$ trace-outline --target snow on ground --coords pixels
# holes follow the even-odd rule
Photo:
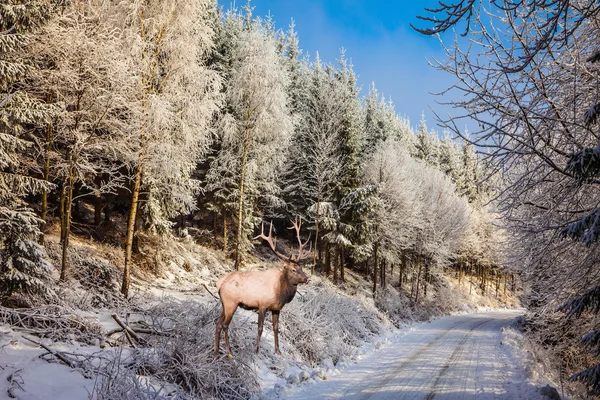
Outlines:
[[[22,400],[53,400],[57,399],[66,400],[80,400],[87,399],[92,391],[95,381],[91,379],[87,379],[78,371],[58,363],[51,363],[38,357],[47,352],[35,344],[24,339],[22,335],[13,331],[8,327],[0,326],[0,399],[11,398]],[[83,353],[89,353],[89,349],[85,350],[81,346],[52,343],[46,343],[56,350]],[[41,340],[36,337],[32,337],[36,341]]]
[[[318,368],[310,368],[290,361],[284,380],[276,375],[257,357],[255,367],[264,390],[259,398],[307,399],[311,398],[334,399],[440,398],[463,399],[540,399],[539,387],[548,382],[536,369],[522,345],[522,338],[516,329],[506,328],[523,310],[504,310],[450,316],[423,323],[414,324],[376,338],[362,347],[353,359],[340,359],[335,366],[331,359],[324,360]],[[0,327],[0,398],[9,393],[18,399],[27,400],[55,399],[70,400],[88,399],[96,381],[86,378],[78,371],[57,363],[50,363],[38,357],[45,351],[8,327]],[[82,354],[100,351],[97,347],[47,342],[53,349]],[[109,329],[114,322],[107,315],[100,314],[96,317]],[[264,335],[263,342],[273,341],[271,336]]]
[[[410,326],[374,343],[372,351],[368,351],[355,363],[340,372],[330,363],[310,373],[311,378],[294,385],[280,382],[274,389],[263,392],[261,398],[310,399],[314,398],[327,399],[429,399],[436,398],[459,399],[540,399],[539,386],[544,380],[540,377],[533,383],[526,356],[513,347],[519,341],[512,330],[512,341],[505,340],[508,331],[502,328],[510,325],[524,310],[505,310],[464,315],[456,315]],[[303,381],[292,377],[289,381]]]

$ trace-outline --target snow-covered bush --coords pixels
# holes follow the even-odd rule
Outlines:
[[[183,399],[205,398],[224,399],[246,399],[257,393],[259,388],[257,376],[252,367],[253,347],[256,336],[255,326],[237,316],[231,323],[229,332],[234,358],[230,359],[224,356],[215,356],[213,352],[215,329],[215,321],[221,310],[218,302],[199,303],[193,301],[181,303],[169,298],[165,298],[145,311],[146,322],[150,328],[156,331],[157,335],[144,335],[149,343],[148,347],[137,349],[124,356],[119,354],[115,362],[105,367],[103,373],[106,377],[97,388],[99,399],[115,399],[162,398],[164,391],[159,393],[158,388],[169,386],[170,398]],[[147,377],[147,381],[153,384],[144,383],[136,375]],[[156,392],[148,397],[143,396]]]
[[[28,309],[13,309],[4,307],[0,307],[0,325],[4,324],[26,330],[30,333],[41,337],[45,337],[57,341],[71,341],[75,340],[91,344],[97,343],[101,337],[101,325],[95,321],[79,316],[62,307],[52,305]]]
[[[97,377],[94,385],[93,392],[94,398],[98,400],[160,400],[164,399],[175,400],[186,398],[176,393],[168,393],[165,389],[164,385],[152,385],[147,379],[136,374],[135,368],[131,367],[133,360],[124,353],[121,347],[108,355],[108,362],[104,363],[100,368],[100,373]]]
[[[54,302],[66,308],[73,308],[74,304],[79,310],[94,311],[100,308],[120,308],[129,306],[121,295],[116,291],[120,278],[118,270],[114,268],[115,262],[114,258],[116,249],[106,246],[91,246],[71,245],[67,250],[70,267],[69,276],[76,279],[71,279],[67,285],[60,285],[57,289],[57,297]],[[45,243],[45,248],[50,259],[55,265],[59,265],[62,257],[62,247],[55,238],[48,237]]]
[[[432,310],[422,304],[417,304],[407,296],[405,292],[399,291],[388,284],[385,288],[378,291],[375,296],[375,304],[392,322],[396,327],[400,327],[402,324],[413,321],[422,321],[427,320],[432,317]]]
[[[383,332],[385,324],[384,318],[373,305],[369,305],[364,298],[362,302],[356,297],[352,297],[336,292],[334,288],[320,283],[314,283],[300,290],[301,294],[296,297],[284,310],[280,319],[281,335],[285,342],[284,348],[293,354],[297,355],[300,360],[314,364],[324,359],[330,358],[336,362],[340,357],[351,356],[358,347],[372,336]]]

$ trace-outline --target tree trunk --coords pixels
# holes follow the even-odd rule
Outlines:
[[[318,251],[320,254],[320,250],[318,249],[319,243],[319,233],[320,213],[319,206],[317,206],[317,208],[315,218],[315,237],[313,257],[313,263],[311,269],[311,275],[314,275],[317,262],[317,257]]]
[[[366,257],[365,262],[365,276],[368,280],[369,274],[369,257]]]
[[[375,245],[374,252],[374,256],[373,275],[373,293],[375,293],[377,288],[378,263],[379,261],[378,258],[378,247],[379,246]]]
[[[484,265],[482,265],[480,266],[481,276],[481,284],[480,286],[482,290],[482,294],[484,294],[485,296],[486,291],[486,287],[487,283],[486,280],[485,269]]]
[[[345,282],[344,270],[345,268],[344,263],[345,265],[345,249],[343,245],[342,245],[340,249],[340,278],[342,282]]]
[[[339,252],[338,247],[340,247],[336,245],[336,246],[334,249],[335,258],[333,270],[333,283],[337,285],[338,283],[338,274],[339,256]]]
[[[403,282],[404,278],[404,274],[406,270],[406,263],[407,259],[406,254],[405,252],[402,252],[400,269],[399,278],[399,288],[402,289]]]
[[[423,291],[424,298],[427,298],[427,286],[429,278],[429,261],[426,261],[425,264],[424,284],[424,293]]]
[[[251,110],[249,105],[248,105],[246,118],[244,142],[242,152],[241,166],[239,190],[239,194],[237,216],[236,249],[235,250],[235,260],[234,269],[238,271],[242,261],[241,244],[243,233],[243,211],[245,191],[245,179],[247,158],[250,140],[250,124]]]
[[[213,233],[215,241],[218,240],[217,227],[217,219],[218,215],[215,210],[214,212],[213,210]]]
[[[103,203],[101,194],[96,192],[95,196],[95,200],[94,219],[94,224],[95,226],[99,226],[101,224],[102,210]]]
[[[132,197],[128,221],[126,237],[125,255],[123,277],[121,289],[121,292],[127,299],[130,285],[130,268],[132,252],[134,232],[135,232],[135,224],[137,213],[139,193],[140,192],[144,153],[141,150],[136,169],[134,185],[132,192]]]
[[[104,223],[105,225],[109,225],[110,224],[111,212],[111,206],[106,204],[103,210],[104,212]]]
[[[469,293],[471,296],[472,291],[473,281],[473,262],[471,259],[471,261],[469,264],[470,268],[469,269]]]
[[[321,273],[323,273],[323,261],[322,263],[323,257],[323,246],[324,248],[322,241],[321,242],[318,246],[318,251],[319,253],[318,258],[319,264],[321,268]]]
[[[62,185],[60,199],[60,210],[59,215],[61,227],[60,236],[60,242],[61,244],[64,240],[66,228],[65,221],[65,208],[67,193],[67,187],[66,180],[65,180]]]
[[[419,295],[420,278],[422,270],[422,264],[423,263],[419,262],[419,267],[416,284],[416,288],[415,303],[418,303]]]
[[[500,284],[500,278],[499,274],[496,274],[496,285],[495,296],[497,299],[499,290]]]
[[[325,276],[328,278],[331,272],[331,256],[330,247],[331,247],[330,243],[327,243],[325,247]]]
[[[68,251],[70,231],[71,217],[71,208],[73,195],[74,173],[72,165],[69,169],[69,176],[67,182],[66,197],[64,205],[65,206],[64,215],[64,235],[62,243],[62,253],[61,268],[60,281],[66,281],[67,265]]]
[[[227,252],[228,240],[228,230],[227,219],[227,215],[226,211],[223,211],[223,252]]]
[[[46,135],[45,161],[44,166],[44,170],[43,177],[45,181],[49,182],[50,166],[50,152],[52,147],[53,141],[53,130],[52,121],[50,121],[47,126]],[[40,243],[44,244],[45,233],[45,229],[47,222],[48,198],[48,191],[44,189],[41,195],[41,217],[42,223],[40,239]],[[50,92],[47,96],[47,103],[51,103],[52,99],[52,95]]]
[[[385,287],[386,283],[386,273],[387,263],[385,259],[381,261],[381,272],[380,287],[383,288]]]

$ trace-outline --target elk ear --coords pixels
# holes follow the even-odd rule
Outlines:
[[[286,261],[282,260],[280,260],[280,262],[283,266],[285,269],[292,270],[293,268],[293,264],[290,263]]]

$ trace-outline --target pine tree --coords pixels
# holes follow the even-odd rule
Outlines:
[[[318,54],[310,72],[307,64],[302,69],[307,89],[306,94],[300,97],[298,116],[299,120],[288,153],[288,160],[283,181],[284,193],[289,212],[300,216],[314,224],[314,234],[315,252],[313,258],[313,274],[323,233],[334,229],[339,220],[336,201],[336,196],[341,166],[339,147],[339,137],[343,124],[344,103],[343,98],[344,88],[341,82],[324,69]]]
[[[413,154],[415,157],[424,161],[428,164],[436,167],[439,163],[437,159],[437,145],[438,139],[428,132],[428,130],[424,113],[422,113],[414,144],[414,150]]]
[[[27,294],[43,294],[48,295],[53,292],[49,284],[53,268],[45,252],[44,248],[36,242],[40,234],[39,228],[40,220],[31,209],[21,206],[16,206],[11,208],[0,206],[0,230],[2,234],[0,238],[0,304],[15,291],[23,292]]]
[[[235,201],[236,240],[235,263],[236,270],[241,266],[243,254],[249,246],[248,235],[259,221],[254,214],[255,207],[261,209],[273,206],[281,206],[281,201],[278,195],[278,173],[284,160],[289,138],[293,128],[293,120],[288,110],[288,100],[286,90],[289,83],[282,56],[278,51],[276,39],[267,32],[259,20],[248,20],[243,23],[243,29],[232,36],[236,41],[231,48],[231,73],[226,84],[226,106],[219,119],[220,140],[221,144],[219,152],[214,158],[207,176],[208,188],[214,193],[219,193],[225,203]],[[234,22],[240,19],[234,15],[230,17]]]
[[[51,267],[42,248],[36,243],[39,233],[38,226],[41,222],[29,208],[21,201],[22,196],[51,189],[53,186],[44,181],[32,177],[21,162],[25,153],[33,145],[21,136],[26,128],[47,123],[54,109],[46,106],[42,100],[24,90],[25,80],[34,73],[37,67],[30,59],[28,52],[32,37],[40,26],[44,24],[52,14],[52,3],[48,1],[12,1],[0,7],[0,179],[0,302],[15,290],[36,291],[44,291],[51,274]]]
[[[341,163],[340,180],[338,185],[337,204],[341,214],[341,218],[336,230],[329,235],[329,241],[338,245],[343,249],[353,246],[359,246],[365,243],[368,232],[368,222],[364,217],[362,203],[365,200],[362,195],[364,191],[358,189],[362,186],[360,181],[361,155],[364,137],[361,128],[361,110],[358,96],[359,90],[356,85],[356,77],[351,65],[344,55],[346,51],[342,50],[339,61],[339,66],[334,75],[343,86],[342,99],[343,103],[341,128],[339,132],[339,155]],[[345,267],[342,262],[341,268]]]

